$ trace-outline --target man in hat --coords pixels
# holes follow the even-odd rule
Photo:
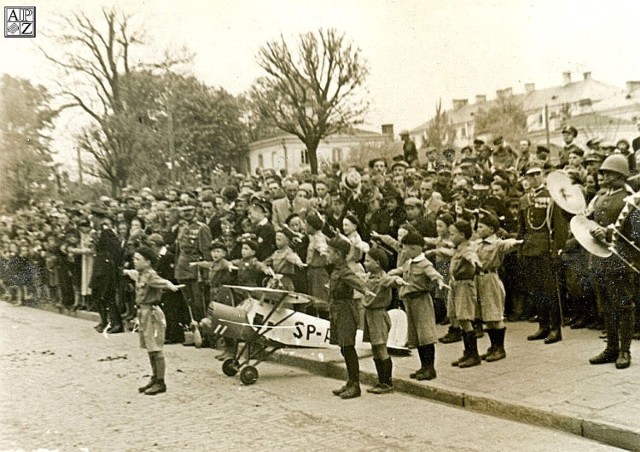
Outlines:
[[[120,251],[120,244],[115,232],[112,228],[112,218],[109,212],[101,207],[95,207],[91,209],[93,226],[97,233],[95,241],[95,255],[90,285],[94,301],[97,305],[100,318],[100,323],[94,328],[99,332],[106,330],[108,334],[123,333],[122,321],[116,302],[116,286],[119,279],[118,271],[122,266],[122,257]]]
[[[550,154],[550,150],[546,147],[539,144],[536,148],[536,157],[535,159],[537,164],[539,163],[543,165],[547,163]],[[531,165],[527,166],[527,170],[528,170],[530,166]],[[525,173],[526,175],[526,170]]]
[[[418,155],[416,146],[414,141],[410,138],[409,133],[406,129],[400,132],[400,137],[403,143],[403,153],[404,159],[410,166],[416,160],[418,160]]]
[[[257,243],[256,258],[261,262],[270,256],[276,250],[275,235],[275,230],[273,226],[269,221],[267,215],[271,210],[271,206],[266,199],[254,199],[248,210],[248,217],[253,225]]]
[[[421,182],[419,192],[424,208],[424,215],[435,223],[435,220],[441,210],[445,208],[446,204],[442,199],[435,195],[434,184],[433,179],[426,179]]]
[[[272,200],[272,223],[276,231],[280,230],[281,226],[292,213],[297,213],[303,218],[309,208],[309,200],[297,196],[299,185],[298,181],[290,177],[285,179],[284,178],[282,185],[285,193],[285,197],[278,199]]]
[[[182,292],[191,310],[193,319],[199,322],[204,316],[206,311],[199,275],[199,269],[189,264],[210,259],[210,245],[212,240],[209,228],[206,224],[200,222],[195,219],[195,205],[186,205],[180,207],[180,221],[176,242],[176,256],[175,277],[180,284],[184,284]]]
[[[597,281],[602,303],[607,336],[607,344],[604,351],[589,360],[592,365],[614,363],[617,369],[623,369],[630,366],[630,345],[633,338],[636,289],[638,281],[637,275],[629,264],[638,266],[640,258],[634,247],[640,245],[640,211],[629,204],[638,202],[638,196],[632,194],[632,199],[628,199],[629,194],[625,182],[630,173],[627,160],[623,155],[615,154],[605,160],[600,169],[602,180],[601,186],[604,190],[599,193],[591,204],[593,208],[593,220],[600,225],[589,232],[605,247],[613,246],[615,250],[614,254],[607,258],[592,256],[592,277]]]
[[[412,197],[407,197],[404,202],[405,210],[408,222],[423,236],[428,237],[435,237],[436,235],[435,218],[429,217],[427,218],[423,213],[423,203],[420,199]]]
[[[568,234],[568,224],[560,209],[555,205],[546,187],[543,167],[540,162],[530,163],[526,175],[530,190],[522,197],[519,215],[519,229],[517,238],[523,241],[520,252],[524,268],[537,269],[528,275],[528,293],[538,312],[539,330],[528,337],[528,341],[543,340],[546,345],[562,341],[560,301],[558,295],[559,286],[555,274],[558,270],[559,256],[566,242]]]
[[[437,172],[439,165],[437,148],[433,147],[429,147],[426,152],[426,156],[427,160],[422,167],[428,171],[432,171]]]
[[[558,167],[562,168],[567,165],[569,160],[568,155],[570,151],[574,148],[578,147],[574,142],[578,134],[577,129],[573,126],[565,126],[562,130],[562,138],[564,142],[564,146],[559,155],[560,162]]]

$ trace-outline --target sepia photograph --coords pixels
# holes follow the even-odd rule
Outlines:
[[[518,0],[4,0],[0,60],[0,451],[9,451],[497,451],[640,451],[640,41],[635,0]]]

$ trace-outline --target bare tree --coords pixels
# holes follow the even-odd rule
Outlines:
[[[101,21],[91,19],[83,13],[77,13],[61,18],[60,30],[66,30],[54,37],[63,53],[59,54],[53,49],[41,49],[46,58],[61,68],[66,76],[60,83],[60,95],[67,101],[63,108],[79,108],[95,121],[78,136],[80,148],[94,157],[95,165],[89,172],[109,181],[114,195],[128,182],[137,163],[142,160],[149,161],[149,156],[143,152],[149,148],[149,130],[141,130],[149,121],[148,103],[140,103],[141,96],[147,100],[151,97],[144,89],[143,79],[149,79],[149,74],[139,70],[147,66],[135,64],[130,52],[134,46],[143,44],[144,32],[131,26],[132,16],[120,13],[114,9],[103,9]],[[182,61],[167,57],[163,68]]]
[[[438,152],[442,151],[444,147],[448,147],[453,144],[455,137],[455,129],[452,124],[447,112],[442,110],[442,102],[440,98],[435,107],[435,115],[430,121],[426,130],[426,139],[423,146],[432,146],[436,148]]]
[[[361,123],[369,103],[358,97],[369,71],[359,49],[334,29],[320,30],[315,33],[309,32],[299,36],[295,56],[282,35],[279,40],[267,43],[259,51],[257,58],[259,64],[267,74],[256,82],[251,94],[257,105],[261,115],[281,130],[299,137],[307,146],[312,173],[316,175],[318,170],[317,147],[323,138],[335,133],[348,130]]]

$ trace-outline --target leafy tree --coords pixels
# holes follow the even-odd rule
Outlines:
[[[506,142],[513,143],[526,135],[526,115],[524,112],[522,104],[516,100],[512,95],[507,97],[499,97],[488,109],[478,111],[475,118],[476,122],[475,128],[477,134],[486,133],[503,136]]]
[[[295,135],[307,146],[312,174],[318,174],[317,146],[323,138],[335,133],[347,130],[360,123],[368,107],[368,103],[358,97],[368,73],[367,65],[358,49],[342,34],[333,29],[320,30],[315,33],[309,32],[299,36],[295,54],[282,36],[278,40],[269,42],[259,50],[257,61],[267,75],[258,79],[250,94],[257,104],[260,115],[282,131]]]
[[[435,147],[440,152],[446,147],[452,146],[455,138],[455,129],[452,124],[450,119],[447,114],[442,108],[442,102],[440,98],[435,107],[435,115],[429,122],[429,124],[426,130],[426,138],[422,147]]]
[[[48,191],[52,183],[48,179],[51,174],[51,164],[52,160],[48,133],[53,126],[52,122],[58,112],[49,107],[51,97],[45,87],[33,85],[27,80],[12,77],[8,75],[3,75],[0,79],[0,143],[0,167],[2,171],[2,184],[0,190],[0,203],[12,209],[19,207],[27,203],[31,198]]]

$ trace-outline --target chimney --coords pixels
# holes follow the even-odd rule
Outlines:
[[[566,84],[564,85],[571,83],[571,72],[563,72],[562,74],[563,80],[563,84]]]
[[[640,81],[627,81],[626,84],[627,91],[630,92],[640,89]]]
[[[505,98],[512,96],[513,92],[512,88],[510,87],[511,88],[507,88],[499,90],[496,91],[496,96],[498,99]]]
[[[468,104],[468,99],[453,99],[452,101],[453,107],[453,111],[458,110]]]
[[[585,72],[583,73],[583,77],[585,81],[590,80],[591,80],[591,72],[589,71],[590,72]]]
[[[481,104],[487,101],[487,96],[485,95],[477,95],[475,96],[476,100],[476,104]]]
[[[525,91],[525,94],[529,94],[535,91],[535,84],[533,83],[525,83],[524,87]]]
[[[394,138],[394,125],[392,124],[382,124],[381,127],[381,133],[385,135],[386,135],[393,140]]]

